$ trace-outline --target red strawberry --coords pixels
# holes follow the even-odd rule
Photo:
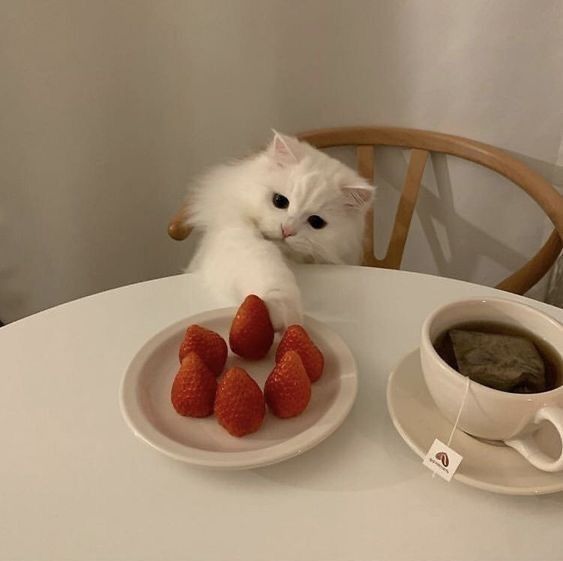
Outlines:
[[[320,350],[313,342],[303,327],[296,324],[288,327],[283,336],[278,346],[276,353],[276,364],[280,361],[286,352],[292,350],[298,353],[306,370],[311,382],[317,381],[322,375],[324,364],[324,358]]]
[[[191,352],[196,352],[207,366],[216,376],[220,375],[223,370],[227,358],[228,350],[226,343],[222,337],[213,331],[201,326],[195,324],[189,326],[186,332],[182,343],[179,350],[179,358],[181,363],[186,355]]]
[[[276,365],[266,381],[264,391],[266,402],[271,410],[277,417],[284,418],[294,417],[302,413],[308,405],[311,395],[311,383],[298,352],[288,351]]]
[[[268,310],[264,302],[257,295],[248,295],[240,306],[232,323],[230,331],[229,340],[230,347],[234,353],[246,359],[253,360],[257,360],[263,358],[268,352],[272,344],[274,337],[274,330],[270,318]]]
[[[239,437],[255,432],[261,427],[265,414],[265,405],[263,393],[258,385],[248,374],[245,370],[234,366],[226,372],[219,382],[215,403],[214,412],[218,421],[231,435]]]
[[[184,359],[174,380],[171,391],[171,401],[176,411],[181,415],[195,417],[205,417],[212,414],[217,386],[217,382],[215,377],[202,360],[195,352],[190,352]]]

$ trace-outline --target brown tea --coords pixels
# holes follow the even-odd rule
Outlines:
[[[560,354],[550,345],[532,333],[524,329],[494,322],[468,322],[454,326],[438,336],[433,343],[438,355],[453,369],[484,385],[503,391],[514,393],[537,393],[554,389],[563,384],[563,360]]]

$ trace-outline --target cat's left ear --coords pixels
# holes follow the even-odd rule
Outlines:
[[[268,153],[273,160],[280,166],[295,164],[299,162],[299,142],[297,139],[283,135],[272,129],[274,136],[268,148]]]
[[[374,191],[374,187],[366,183],[367,184],[360,184],[341,187],[341,190],[345,197],[345,206],[360,209],[371,204],[373,199]]]

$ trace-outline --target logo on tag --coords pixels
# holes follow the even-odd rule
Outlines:
[[[446,453],[444,452],[438,452],[435,457],[441,462],[444,467],[448,467],[449,463],[449,459]]]
[[[447,481],[451,480],[463,458],[459,454],[437,439],[435,439],[430,449],[423,460],[423,464],[435,473]]]

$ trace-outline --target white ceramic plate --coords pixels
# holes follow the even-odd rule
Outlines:
[[[125,374],[120,391],[120,405],[124,419],[136,435],[161,452],[176,459],[197,465],[215,468],[237,469],[250,468],[276,463],[302,453],[324,440],[341,425],[353,405],[357,391],[357,371],[355,361],[348,347],[340,337],[321,323],[310,318],[305,318],[305,327],[325,356],[325,367],[323,375],[312,387],[311,401],[304,413],[294,419],[280,420],[268,411],[260,431],[242,438],[233,437],[220,426],[213,416],[202,419],[183,417],[176,413],[170,402],[170,389],[178,367],[178,350],[187,327],[195,322],[217,332],[228,341],[228,332],[237,308],[226,308],[198,314],[175,323],[155,335],[138,351]],[[226,367],[238,365],[246,369],[262,388],[267,377],[273,367],[276,346],[279,340],[277,336],[268,356],[260,361],[246,361],[230,353]]]
[[[457,430],[450,445],[455,451],[462,455],[463,459],[454,477],[458,481],[484,490],[511,495],[530,495],[554,493],[563,490],[563,472],[555,473],[547,473],[534,468],[519,453],[504,445],[486,443]],[[451,423],[441,415],[428,391],[423,378],[418,349],[405,357],[397,366],[388,379],[387,394],[388,409],[394,425],[401,436],[413,451],[421,458],[425,456],[435,438],[439,438],[442,442],[447,442],[452,428]],[[545,451],[555,456],[559,437],[547,430],[537,437]]]

